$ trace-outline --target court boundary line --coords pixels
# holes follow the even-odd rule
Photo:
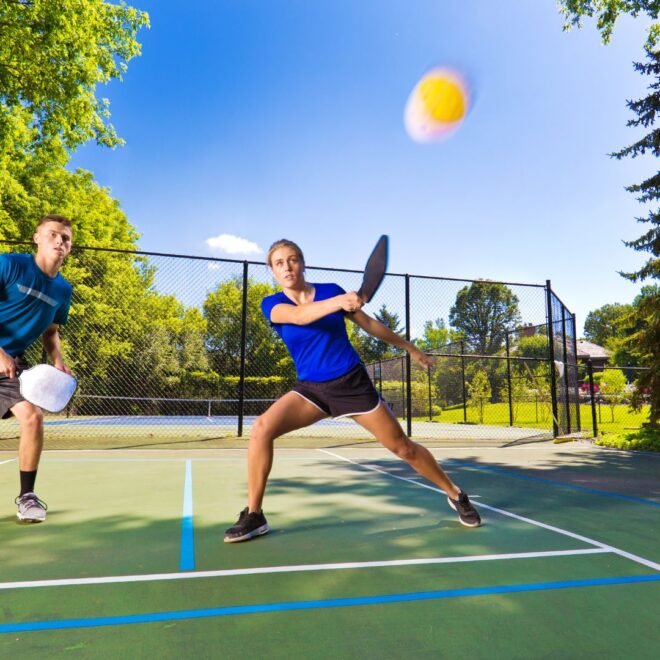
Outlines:
[[[660,564],[615,547],[576,533],[498,508],[486,504],[480,501],[479,506],[483,508],[517,520],[537,526],[603,549],[660,572]],[[428,489],[446,495],[441,489],[412,479],[393,474],[385,470],[366,464],[358,462],[325,449],[317,448],[316,450],[362,468],[382,474],[386,476],[410,483],[416,486]]]
[[[230,569],[221,569],[210,571],[185,572],[137,575],[72,578],[11,582],[0,583],[0,590],[66,586],[76,586],[177,580],[285,573],[293,573],[338,570],[353,570],[371,568],[428,565],[490,561],[572,556],[579,555],[608,554],[609,550],[598,548],[580,549],[462,556],[354,562],[292,565]]]
[[[35,621],[16,623],[0,624],[0,634],[9,633],[129,625],[178,620],[189,620],[225,616],[348,607],[424,601],[466,597],[495,595],[528,592],[655,582],[660,581],[660,575],[638,575],[604,578],[583,579],[538,583],[528,583],[431,591],[331,599],[243,605],[199,609],[88,618]]]
[[[16,458],[11,458],[13,459],[9,459],[1,461],[0,460],[0,465],[8,464],[9,463],[13,462],[17,460]]]

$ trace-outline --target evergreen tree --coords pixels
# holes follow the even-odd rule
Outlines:
[[[636,329],[628,338],[627,344],[632,354],[638,357],[642,365],[649,367],[648,371],[642,372],[637,381],[637,387],[632,403],[637,409],[648,399],[650,403],[649,424],[656,428],[660,421],[660,288],[655,287],[642,297],[631,316]],[[649,152],[657,158],[660,154],[660,128],[654,126],[657,114],[660,110],[660,50],[646,47],[647,63],[636,62],[634,66],[638,72],[652,77],[653,81],[649,86],[650,93],[644,98],[628,102],[628,106],[637,117],[628,121],[628,126],[652,128],[646,135],[633,144],[613,154],[618,159],[629,157],[634,158]],[[637,218],[638,222],[650,225],[649,229],[638,239],[626,242],[629,247],[652,255],[638,271],[621,274],[635,283],[651,279],[660,280],[660,210],[657,205],[660,200],[660,170],[653,175],[640,183],[626,187],[628,191],[637,195],[638,202],[651,206],[646,216]]]
[[[611,155],[616,159],[635,158],[649,153],[657,158],[660,154],[660,129],[654,127],[657,114],[660,109],[660,51],[658,47],[660,40],[660,2],[656,0],[559,0],[560,10],[567,18],[564,28],[568,29],[572,26],[580,26],[582,18],[596,16],[597,26],[605,43],[609,42],[616,21],[621,14],[629,14],[634,17],[645,15],[653,21],[649,28],[644,46],[647,61],[634,63],[635,70],[652,78],[648,96],[626,104],[637,117],[628,121],[628,126],[650,129],[648,133],[635,143]],[[650,403],[649,425],[656,429],[660,423],[660,293],[657,289],[644,297],[631,315],[631,321],[634,331],[628,338],[629,349],[649,370],[643,373],[637,381],[637,390],[633,399],[633,405],[638,408],[648,399]],[[652,206],[646,216],[637,219],[642,223],[648,223],[650,227],[640,238],[625,243],[634,250],[650,253],[650,258],[638,271],[621,274],[635,283],[651,279],[660,280],[660,215],[657,204],[660,199],[660,171],[642,182],[629,186],[626,190],[638,195],[639,202]]]

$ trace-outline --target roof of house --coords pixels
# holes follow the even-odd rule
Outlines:
[[[611,353],[603,347],[594,343],[584,340],[577,340],[577,355],[578,359],[601,359],[606,360],[610,358]]]

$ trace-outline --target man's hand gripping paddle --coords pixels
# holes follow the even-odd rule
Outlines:
[[[45,364],[40,364],[21,372],[19,378],[21,395],[29,402],[49,412],[59,412],[67,406],[77,387],[77,381],[74,377],[52,366]]]

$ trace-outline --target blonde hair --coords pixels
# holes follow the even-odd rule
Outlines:
[[[300,247],[294,242],[290,240],[286,239],[281,239],[274,242],[270,247],[267,254],[266,261],[266,265],[272,266],[271,261],[273,253],[277,250],[284,247],[288,247],[293,249],[297,254],[304,266],[305,261],[304,256]]]

